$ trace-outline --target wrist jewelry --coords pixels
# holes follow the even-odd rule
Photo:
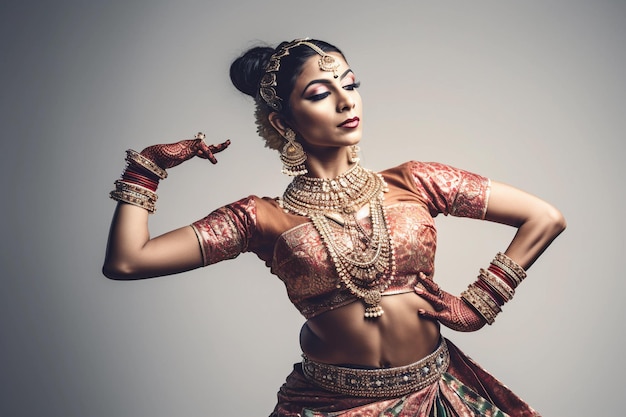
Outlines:
[[[139,153],[130,149],[126,151],[127,155],[126,159],[128,162],[132,162],[144,168],[149,172],[155,175],[160,179],[164,179],[167,178],[167,172],[151,160],[147,158]]]
[[[140,207],[153,214],[156,210],[156,203],[157,197],[156,190],[158,186],[159,180],[167,177],[167,172],[158,166],[152,161],[133,150],[128,150],[126,158],[127,165],[120,179],[115,181],[115,189],[110,192],[110,198],[119,201]]]
[[[506,302],[510,301],[515,293],[515,289],[523,280],[526,276],[526,273],[522,267],[503,253],[498,253],[489,266],[487,270],[481,269],[477,281],[469,285],[467,290],[461,294],[461,298],[469,304],[491,325],[494,321],[496,316],[501,312],[501,308]]]

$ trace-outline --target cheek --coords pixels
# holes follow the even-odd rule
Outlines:
[[[326,128],[329,122],[331,123],[328,113],[317,109],[313,110],[309,109],[308,111],[302,112],[295,118],[298,126],[301,130],[306,131],[311,131],[322,130]]]

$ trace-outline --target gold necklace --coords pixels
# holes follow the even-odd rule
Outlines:
[[[287,188],[281,201],[283,208],[294,213],[310,218],[326,247],[340,279],[347,289],[365,303],[365,318],[379,318],[384,312],[380,304],[382,294],[393,280],[396,271],[395,256],[385,208],[383,202],[387,186],[382,176],[365,169],[357,163],[345,173],[333,179],[325,179],[300,176],[295,178]],[[369,208],[371,229],[369,233],[356,218],[357,211],[367,204]]]

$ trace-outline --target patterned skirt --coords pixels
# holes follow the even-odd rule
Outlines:
[[[539,417],[538,413],[505,386],[463,353],[447,339],[442,338],[440,345],[432,354],[413,364],[404,367],[384,369],[356,369],[317,363],[304,358],[303,362],[297,364],[278,393],[278,404],[270,417],[456,417],[492,416],[497,417]]]

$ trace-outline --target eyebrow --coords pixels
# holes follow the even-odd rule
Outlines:
[[[302,91],[302,97],[310,86],[317,83],[326,84],[330,84],[332,81],[328,79],[316,79],[311,81],[306,85]],[[343,80],[349,73],[353,73],[353,72],[349,67],[347,70],[342,73],[339,77],[339,80]]]

